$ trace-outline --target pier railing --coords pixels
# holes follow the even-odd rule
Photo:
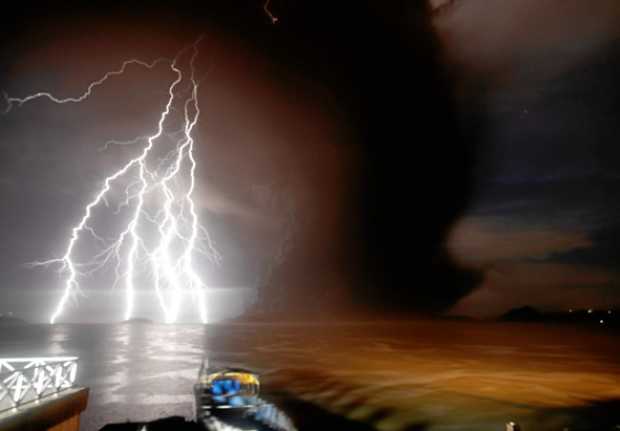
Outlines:
[[[26,357],[24,358],[0,358],[0,412],[16,408],[24,404],[38,400],[58,393],[74,386],[77,370],[78,357]]]

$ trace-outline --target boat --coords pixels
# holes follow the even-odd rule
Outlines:
[[[0,358],[0,428],[4,431],[28,429],[35,430],[58,429],[78,431],[81,413],[87,407],[89,389],[74,386],[77,369],[78,357],[30,357],[26,358]],[[172,416],[148,422],[128,422],[107,424],[99,431],[160,431],[164,430],[185,431],[297,431],[290,418],[273,404],[260,397],[260,375],[249,370],[231,367],[209,367],[204,359],[194,388],[195,404],[195,418]]]
[[[297,431],[292,421],[285,413],[259,396],[260,388],[259,376],[253,372],[242,368],[222,367],[209,367],[207,361],[203,360],[199,373],[198,382],[194,386],[195,408],[196,422],[208,431],[247,431],[251,430],[264,431]]]

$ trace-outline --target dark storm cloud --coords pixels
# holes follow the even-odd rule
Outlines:
[[[620,219],[620,158],[618,142],[620,131],[618,120],[620,93],[617,80],[620,70],[620,8],[618,2],[605,0],[591,2],[518,0],[494,3],[471,0],[450,2],[436,15],[435,22],[445,49],[446,58],[461,87],[465,119],[487,125],[478,141],[475,192],[468,216],[457,223],[447,245],[464,265],[483,268],[483,281],[479,288],[461,300],[452,311],[487,316],[524,304],[552,308],[575,307],[584,305],[609,306],[618,302],[616,263],[620,254],[613,241]]]
[[[620,216],[615,223],[600,227],[593,232],[590,237],[594,246],[581,249],[562,252],[556,252],[549,258],[556,262],[568,264],[579,264],[595,266],[615,271],[620,265]]]
[[[620,211],[617,194],[620,184],[616,179],[581,177],[542,179],[495,184],[494,193],[488,193],[471,216],[457,223],[447,245],[457,260],[466,267],[480,268],[484,280],[480,287],[459,302],[451,312],[488,316],[496,315],[519,305],[532,305],[549,309],[615,306],[620,300],[617,287],[620,283],[620,275],[617,270],[620,259],[620,249],[617,244],[620,230]]]
[[[519,222],[519,217],[506,218],[496,217],[477,217],[463,218],[455,225],[448,238],[447,244],[451,252],[461,264],[482,267],[504,261],[530,259],[544,259],[557,254],[590,249],[593,244],[585,232],[563,230],[547,226],[537,226],[530,223]]]
[[[490,2],[483,0],[460,0],[450,1],[430,0],[440,6],[444,6],[436,17],[435,22],[450,61],[456,63],[470,71],[483,86],[500,86],[524,76],[529,81],[533,79],[549,79],[569,69],[575,64],[592,55],[601,45],[620,36],[620,5],[614,0],[597,0],[586,2],[578,0],[511,0],[500,2]]]
[[[620,218],[620,183],[618,179],[593,175],[577,175],[579,176],[548,179],[532,178],[515,182],[515,176],[508,182],[497,182],[481,186],[476,204],[471,210],[472,214],[483,216],[510,216],[535,224],[550,225],[575,229],[576,228],[589,232],[615,225]]]

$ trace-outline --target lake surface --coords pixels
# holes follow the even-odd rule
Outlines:
[[[39,325],[0,328],[0,356],[76,355],[80,357],[78,383],[91,389],[88,410],[83,414],[82,431],[96,430],[110,422],[147,420],[170,415],[192,416],[192,390],[203,355],[213,364],[246,367],[262,373],[263,392],[286,407],[292,399],[342,417],[352,429],[367,430],[503,430],[506,422],[513,420],[520,422],[524,430],[581,429],[614,429],[620,421],[620,347],[615,334],[565,326],[545,326],[536,324],[439,322],[328,324],[224,324],[208,325],[119,324],[79,325],[75,324]],[[310,417],[299,416],[304,408],[295,412],[303,430]]]

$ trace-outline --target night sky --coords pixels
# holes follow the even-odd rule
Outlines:
[[[619,160],[618,137],[619,90],[616,81],[620,68],[619,20],[620,6],[614,1],[578,2],[554,2],[514,1],[507,7],[492,6],[479,1],[457,3],[437,20],[441,36],[462,79],[463,109],[475,124],[484,124],[484,136],[477,143],[474,193],[468,209],[456,224],[448,242],[450,248],[465,266],[481,268],[485,277],[481,285],[456,305],[454,312],[490,316],[516,306],[530,304],[545,309],[559,309],[615,306],[619,302],[617,265],[620,252],[618,245]]]
[[[224,260],[220,268],[203,262],[206,279],[218,294],[219,317],[235,314],[259,297],[251,312],[333,317],[343,314],[399,317],[442,312],[488,318],[526,304],[549,310],[616,306],[620,301],[619,278],[620,240],[620,101],[620,7],[616,1],[506,0],[501,5],[481,0],[414,2],[339,2],[338,6],[317,2],[271,1],[273,13],[281,19],[273,26],[258,1],[185,3],[147,2],[130,7],[93,2],[55,7],[30,7],[26,1],[3,30],[0,45],[0,88],[13,97],[46,90],[65,96],[80,93],[92,81],[129,58],[170,57],[201,34],[206,35],[197,67],[206,75],[200,98],[203,111],[196,136],[199,147],[198,197],[202,221],[211,230]],[[72,225],[104,176],[138,148],[130,146],[101,147],[110,139],[129,139],[150,132],[162,105],[171,75],[163,68],[147,72],[136,67],[99,90],[88,103],[61,107],[39,100],[0,117],[0,229],[3,238],[0,256],[0,312],[12,311],[31,320],[46,320],[60,293],[61,279],[52,270],[30,269],[25,263],[61,254]],[[115,320],[118,295],[104,278],[83,280],[84,290],[66,320]],[[101,224],[112,229],[117,221],[102,216]]]

